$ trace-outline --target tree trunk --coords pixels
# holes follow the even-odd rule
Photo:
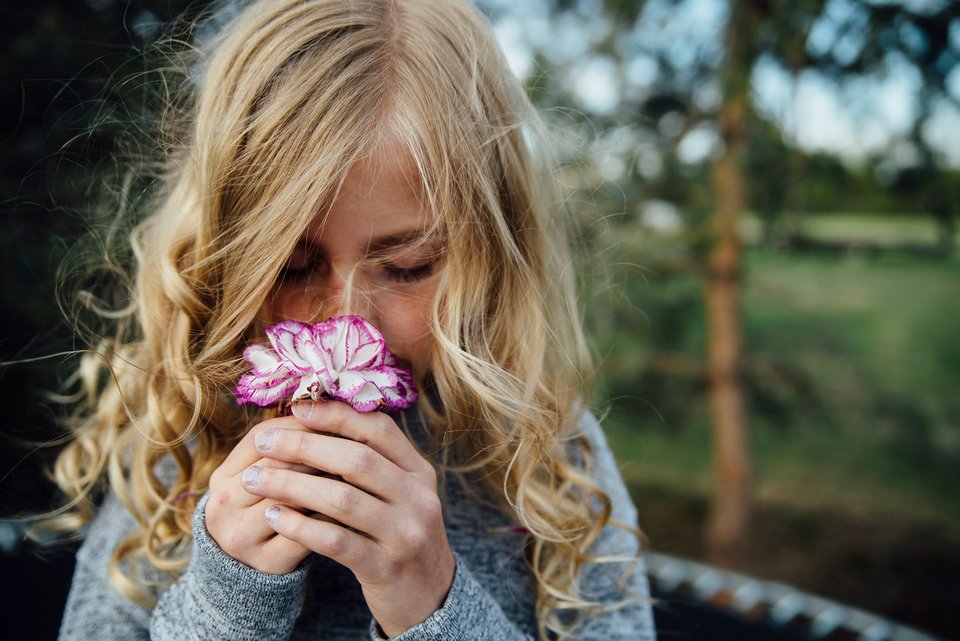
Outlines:
[[[745,143],[745,130],[749,101],[750,52],[748,46],[750,17],[743,3],[733,3],[727,30],[727,55],[722,72],[724,83],[724,99],[720,115],[721,135],[725,149],[713,165],[712,180],[715,201],[712,225],[713,241],[707,259],[707,274],[705,288],[708,329],[707,380],[713,439],[714,471],[714,496],[711,514],[706,525],[707,554],[713,564],[734,568],[744,556],[752,504],[752,479],[741,376],[742,340],[739,298],[741,275],[741,246],[737,231],[737,222],[746,204],[745,178],[741,160]]]

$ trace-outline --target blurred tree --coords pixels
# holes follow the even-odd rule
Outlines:
[[[811,25],[822,33],[832,33],[833,37],[808,38],[802,65],[815,68],[841,85],[868,74],[887,71],[893,64],[905,64],[920,80],[905,141],[912,156],[903,168],[903,182],[911,187],[907,192],[913,197],[916,208],[932,216],[940,229],[940,247],[944,254],[952,253],[958,209],[956,196],[950,197],[943,193],[945,168],[941,152],[937,150],[934,121],[938,108],[950,105],[955,109],[960,108],[960,83],[956,80],[960,65],[960,3],[951,0],[874,2],[863,0],[830,0]]]
[[[713,514],[706,532],[711,560],[717,564],[734,565],[746,542],[752,489],[741,381],[742,344],[738,306],[740,267],[739,219],[750,203],[768,223],[806,196],[796,185],[798,174],[811,168],[794,139],[780,140],[755,105],[762,88],[756,85],[756,71],[761,64],[796,82],[801,73],[812,71],[842,87],[887,72],[891,65],[904,63],[923,79],[907,140],[915,151],[909,171],[894,170],[902,183],[911,185],[922,208],[937,218],[943,252],[949,252],[954,236],[955,204],[927,129],[939,104],[960,104],[955,74],[960,58],[960,3],[850,0],[766,0],[748,3],[725,0],[552,0],[550,26],[559,30],[572,19],[579,24],[578,43],[558,48],[559,36],[531,43],[549,63],[566,67],[565,80],[542,80],[539,95],[550,106],[570,106],[600,126],[618,129],[638,145],[637,159],[623,183],[627,210],[650,198],[665,198],[679,205],[693,234],[689,236],[692,256],[703,272],[707,321],[706,374],[712,419],[715,477]],[[819,188],[827,188],[822,200],[842,195],[845,182],[854,177],[837,162],[834,185],[822,170]],[[704,203],[699,168],[708,165],[713,195]],[[612,101],[599,101],[589,93],[605,87],[616,95]],[[577,90],[578,79],[591,88]],[[677,160],[688,169],[674,170]]]
[[[746,544],[753,492],[742,384],[740,377],[743,344],[740,314],[741,245],[738,233],[738,220],[746,206],[746,177],[743,166],[750,113],[750,73],[754,55],[751,37],[764,18],[760,4],[739,2],[733,4],[727,21],[725,43],[726,55],[718,71],[722,95],[718,116],[718,126],[722,149],[714,161],[711,174],[715,197],[710,248],[707,254],[705,291],[708,329],[707,358],[707,376],[714,442],[714,485],[713,508],[706,532],[708,553],[714,562],[732,566],[737,565]]]

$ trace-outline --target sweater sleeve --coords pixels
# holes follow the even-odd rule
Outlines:
[[[515,624],[508,619],[496,601],[471,574],[462,559],[458,555],[453,584],[443,606],[423,622],[394,637],[390,641],[485,641],[492,639],[507,641],[533,641],[533,638],[520,631]],[[376,641],[386,641],[376,621],[371,621],[371,640]]]
[[[656,641],[656,636],[647,576],[642,558],[638,556],[639,542],[633,532],[609,524],[603,530],[591,550],[592,556],[606,560],[623,559],[618,561],[585,564],[578,585],[583,597],[600,604],[600,610],[584,616],[575,629],[576,637],[584,641]],[[533,637],[523,631],[506,616],[497,602],[473,576],[463,559],[458,556],[453,584],[443,606],[427,619],[396,637],[392,641],[485,641],[489,639],[508,641],[533,641]],[[594,478],[609,496],[612,504],[612,520],[637,528],[637,514],[600,427],[593,415],[585,411],[580,427],[590,446],[594,464]],[[371,625],[371,641],[385,641],[375,621]]]
[[[306,562],[290,574],[272,575],[257,571],[231,558],[219,548],[206,529],[204,514],[207,495],[198,503],[193,522],[193,551],[186,573],[163,594],[154,610],[150,623],[150,638],[156,641],[196,641],[217,639],[270,641],[288,639],[303,605],[307,567]]]
[[[269,641],[288,639],[303,604],[306,564],[287,575],[269,575],[245,566],[222,552],[206,530],[204,515],[206,496],[199,502],[193,519],[193,550],[187,571],[163,592],[154,610],[136,604],[117,592],[108,577],[109,560],[113,552],[135,526],[134,518],[112,494],[105,502],[91,526],[77,555],[77,562],[59,634],[59,641],[98,641],[108,639],[179,641],[224,639]],[[137,568],[137,578],[147,584],[159,585],[165,576],[149,568]]]

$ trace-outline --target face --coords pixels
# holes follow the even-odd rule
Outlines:
[[[328,210],[319,212],[304,232],[288,260],[266,309],[269,324],[288,319],[311,323],[342,314],[360,314],[381,330],[389,348],[420,377],[428,371],[433,342],[429,319],[443,260],[443,240],[426,236],[434,217],[422,201],[419,178],[409,158],[387,153],[369,160],[360,160],[349,172],[338,196]]]

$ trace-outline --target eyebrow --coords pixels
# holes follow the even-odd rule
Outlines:
[[[435,232],[431,232],[418,229],[378,237],[371,239],[367,246],[368,254],[377,254],[411,245],[418,244],[428,245],[442,241],[441,235]]]

